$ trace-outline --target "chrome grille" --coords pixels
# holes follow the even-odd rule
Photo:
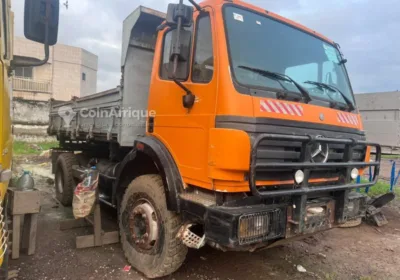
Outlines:
[[[302,142],[286,141],[263,140],[259,145],[257,151],[257,161],[262,163],[267,162],[300,162],[300,158],[302,149]],[[329,144],[329,151],[328,162],[341,162],[344,160],[344,156],[345,144]],[[364,161],[366,153],[366,146],[355,146],[353,154],[353,161],[360,162]]]
[[[303,147],[301,142],[291,141],[262,140],[257,149],[257,163],[278,163],[301,162],[301,155]],[[293,180],[293,172],[286,169],[282,170],[275,170],[271,171],[263,171],[261,170],[256,173],[256,180],[265,181],[278,181]],[[329,163],[340,162],[344,162],[345,144],[329,144],[329,154],[327,162]],[[310,179],[325,178],[335,178],[339,176],[339,171],[335,168],[328,168],[315,171],[310,175]],[[354,146],[352,162],[364,162],[366,154],[366,146]]]

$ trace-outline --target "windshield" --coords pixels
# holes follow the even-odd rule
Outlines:
[[[309,82],[316,82],[334,86],[338,89],[354,104],[354,100],[348,79],[344,64],[337,48],[326,42],[298,29],[260,14],[232,6],[226,6],[224,10],[232,72],[237,82],[243,86],[292,91],[298,93],[299,89],[291,82],[285,82],[242,68],[244,66],[287,75],[308,91],[312,98],[341,102],[345,104],[346,100],[340,93],[326,87]]]

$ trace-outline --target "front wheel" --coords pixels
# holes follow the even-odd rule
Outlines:
[[[133,180],[129,185],[123,197],[120,209],[119,225],[122,247],[128,262],[139,271],[143,273],[149,278],[156,278],[168,275],[176,271],[182,264],[185,259],[187,252],[187,247],[183,245],[181,241],[176,238],[177,233],[182,223],[179,215],[175,213],[168,211],[166,203],[165,192],[161,177],[157,175],[143,175]]]

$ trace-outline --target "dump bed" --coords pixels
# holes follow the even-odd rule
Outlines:
[[[118,136],[121,120],[118,116],[119,109],[122,101],[120,87],[85,97],[65,102],[51,101],[50,112],[50,122],[48,131],[50,135],[56,135],[73,140],[85,140],[89,138],[96,140],[103,141],[118,140]],[[115,114],[110,113],[115,112]]]
[[[122,74],[121,85],[116,88],[85,97],[65,102],[52,101],[50,112],[50,123],[48,131],[50,135],[56,135],[65,139],[75,140],[116,141],[122,146],[132,146],[137,135],[143,135],[145,131],[145,125],[149,112],[147,112],[148,99],[154,52],[157,36],[157,28],[165,20],[165,14],[151,9],[140,6],[125,19],[123,25],[123,36],[121,58],[121,68]]]

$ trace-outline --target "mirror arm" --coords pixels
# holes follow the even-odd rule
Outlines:
[[[183,107],[189,109],[193,107],[195,100],[195,95],[184,85],[179,81],[178,81],[176,77],[178,65],[179,55],[175,53],[174,57],[173,72],[172,78],[173,76],[173,81],[182,89],[186,92],[186,94],[183,98]],[[178,18],[177,24],[177,28],[176,45],[180,47],[179,42],[180,44],[180,38],[182,27],[182,18],[180,15]],[[180,1],[179,5],[183,5],[183,0],[180,0]]]
[[[44,59],[36,62],[29,61],[23,58],[15,59],[11,62],[11,66],[14,70],[15,67],[34,67],[41,66],[47,63],[49,59],[49,52],[50,54],[48,41],[49,31],[49,23],[51,6],[51,2],[52,1],[48,0],[46,2],[46,7],[45,28],[45,38],[44,47],[45,55]]]
[[[192,93],[189,89],[178,80],[174,78],[173,80],[175,83],[176,84],[183,90],[185,91],[187,95],[191,95]]]
[[[189,0],[189,1],[200,13],[202,10],[202,9],[200,5],[198,4],[193,0]]]

